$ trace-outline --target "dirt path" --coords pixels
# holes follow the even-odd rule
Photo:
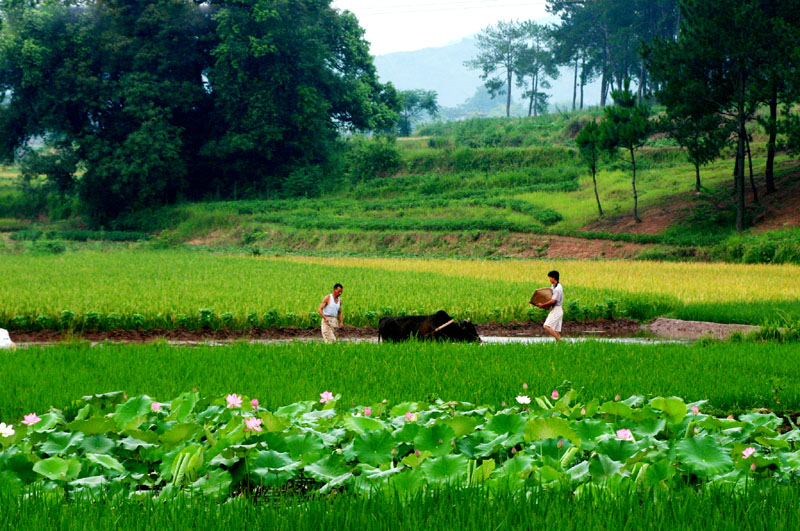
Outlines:
[[[727,339],[735,332],[740,332],[746,334],[754,331],[758,331],[761,327],[756,326],[736,324],[724,324],[696,321],[687,321],[675,319],[662,318],[658,318],[651,323],[642,327],[657,336],[666,338],[677,339],[698,339],[709,336],[719,339]]]

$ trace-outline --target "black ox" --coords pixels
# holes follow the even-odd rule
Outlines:
[[[481,342],[474,324],[469,320],[456,321],[444,311],[439,311],[435,314],[424,316],[411,316],[385,317],[380,319],[378,328],[379,340],[383,340],[395,342],[408,340],[413,338],[426,340]]]

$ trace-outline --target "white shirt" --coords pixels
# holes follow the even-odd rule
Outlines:
[[[556,302],[555,306],[563,306],[563,290],[562,286],[559,282],[556,286],[552,288],[552,299],[550,300],[555,300]]]
[[[323,315],[330,317],[337,317],[339,313],[341,305],[341,297],[336,301],[334,301],[334,295],[330,294],[328,303],[323,310]]]

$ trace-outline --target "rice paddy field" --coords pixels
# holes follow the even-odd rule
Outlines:
[[[477,322],[543,319],[545,313],[527,304],[533,290],[548,285],[546,273],[558,269],[566,292],[566,319],[617,317],[647,320],[662,316],[727,323],[787,326],[800,320],[800,267],[789,265],[756,265],[617,261],[461,260],[267,257],[172,250],[134,250],[110,252],[84,251],[53,255],[8,255],[0,263],[0,274],[13,288],[5,291],[0,309],[0,326],[12,330],[62,329],[159,328],[310,326],[317,324],[316,306],[336,281],[345,285],[343,309],[347,324],[374,326],[381,315],[433,313],[441,308],[460,318],[471,318]]]
[[[607,529],[610,517],[623,529],[759,529],[791,526],[800,492],[800,430],[795,426],[800,408],[800,351],[796,343],[771,341],[702,341],[691,344],[623,344],[598,341],[531,344],[345,343],[327,345],[317,342],[175,346],[166,343],[93,345],[81,340],[0,352],[0,527],[152,529],[271,527],[277,529],[473,529],[557,526],[572,529]],[[0,328],[18,329],[167,328],[239,328],[315,324],[313,311],[334,282],[344,283],[345,322],[368,326],[383,314],[426,313],[441,309],[480,321],[541,319],[526,301],[552,268],[561,271],[570,319],[624,316],[642,320],[664,316],[759,324],[795,323],[800,317],[800,267],[607,261],[468,260],[269,257],[141,247],[129,250],[68,252],[57,255],[8,255],[0,263],[0,273],[9,287],[0,307]]]

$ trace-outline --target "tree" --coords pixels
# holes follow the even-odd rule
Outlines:
[[[47,138],[52,153],[64,155],[56,165],[45,164],[64,191],[74,184],[84,212],[98,225],[109,225],[127,213],[175,201],[180,197],[201,198],[213,192],[287,190],[281,185],[290,175],[309,193],[308,179],[329,174],[321,169],[333,162],[337,136],[340,130],[393,128],[400,104],[393,86],[379,83],[366,41],[354,15],[331,8],[329,0],[308,0],[290,3],[274,0],[217,0],[209,3],[190,0],[107,0],[99,1],[51,0],[44,2],[0,1],[0,92],[5,96],[0,111],[0,154],[7,161],[20,154],[33,138]],[[83,168],[82,175],[63,175],[64,168]],[[309,172],[295,174],[296,169],[309,167]]]
[[[588,167],[592,175],[594,191],[598,208],[599,215],[603,217],[603,212],[599,197],[597,186],[596,176],[598,165],[602,151],[602,136],[600,127],[595,121],[590,121],[581,130],[575,139],[582,160]]]
[[[731,130],[719,116],[714,114],[703,114],[693,115],[672,109],[663,116],[660,123],[660,128],[679,143],[687,152],[688,160],[694,165],[696,173],[695,191],[700,192],[701,188],[700,167],[710,163],[716,159],[730,138]]]
[[[400,136],[407,136],[411,135],[413,123],[419,119],[421,115],[425,112],[432,117],[438,114],[439,108],[436,91],[429,91],[418,89],[403,91],[399,94],[402,108],[399,114],[398,127],[398,132]]]
[[[737,144],[735,184],[736,230],[743,231],[745,219],[745,163],[747,136],[746,123],[753,118],[760,98],[758,87],[764,87],[769,56],[774,53],[770,40],[770,21],[765,15],[758,0],[720,0],[713,2],[701,0],[680,0],[679,5],[681,16],[681,30],[677,41],[661,41],[654,45],[650,54],[653,62],[662,65],[652,72],[659,77],[660,95],[679,94],[685,85],[700,85],[691,92],[697,94],[713,113],[730,122]],[[675,105],[665,100],[668,108]]]
[[[517,69],[520,54],[524,49],[525,36],[519,23],[512,21],[505,22],[501,21],[495,26],[490,26],[484,29],[477,35],[476,44],[479,52],[477,57],[464,63],[466,67],[483,71],[480,76],[489,92],[493,97],[504,94],[506,95],[506,116],[510,118],[510,111],[513,77]]]
[[[603,148],[612,156],[617,156],[620,149],[627,152],[629,159],[622,159],[631,164],[632,170],[632,187],[634,203],[633,215],[636,222],[641,222],[638,212],[638,194],[636,186],[636,150],[642,147],[653,130],[653,126],[649,119],[650,111],[648,106],[636,103],[636,97],[629,89],[629,84],[626,82],[623,90],[612,91],[614,106],[609,106],[604,109],[604,119],[602,123],[600,141]]]
[[[526,22],[521,25],[521,29],[527,40],[526,45],[520,52],[516,68],[518,86],[528,88],[522,95],[529,100],[528,111],[528,116],[537,116],[541,113],[546,112],[548,95],[540,89],[551,88],[547,78],[554,79],[559,75],[558,67],[552,51],[552,40],[549,29],[545,26],[539,25],[534,22]],[[530,81],[530,85],[527,84],[527,77]]]

